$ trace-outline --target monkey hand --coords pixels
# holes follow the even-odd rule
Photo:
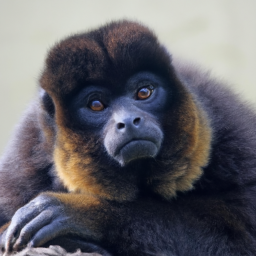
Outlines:
[[[13,217],[10,225],[3,235],[1,243],[5,250],[6,254],[11,251],[18,251],[25,247],[36,247],[41,246],[47,242],[57,237],[68,234],[73,234],[85,238],[89,238],[92,240],[99,236],[93,233],[89,227],[90,225],[88,222],[88,228],[85,220],[88,216],[86,210],[98,203],[97,199],[78,194],[65,194],[45,193],[40,195],[17,211]],[[74,207],[72,210],[71,205]]]

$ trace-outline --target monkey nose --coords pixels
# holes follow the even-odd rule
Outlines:
[[[127,118],[122,121],[123,122],[118,122],[116,126],[118,130],[123,130],[129,127],[139,127],[139,126],[141,122],[141,118],[140,117],[137,117],[133,118]]]

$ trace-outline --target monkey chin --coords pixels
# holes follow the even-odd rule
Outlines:
[[[139,159],[146,158],[154,158],[157,154],[159,150],[159,149],[155,143],[151,141],[145,140],[133,140],[123,146],[115,157],[114,157],[119,163],[123,168],[125,166],[132,161]]]

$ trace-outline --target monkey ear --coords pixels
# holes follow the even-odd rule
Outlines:
[[[40,98],[42,105],[43,109],[52,117],[54,117],[55,112],[55,108],[54,103],[51,97],[50,96],[44,89],[40,88]]]

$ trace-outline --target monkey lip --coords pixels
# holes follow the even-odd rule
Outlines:
[[[134,144],[141,143],[151,143],[155,144],[156,143],[151,140],[145,139],[133,139],[123,144],[118,147],[117,148],[115,151],[114,156],[117,156],[125,147],[129,145],[132,145],[137,146]]]
[[[118,160],[121,165],[124,165],[133,160],[143,158],[151,157],[155,157],[159,149],[156,143],[151,140],[145,139],[133,139],[124,144],[117,148],[116,152],[114,157]]]

